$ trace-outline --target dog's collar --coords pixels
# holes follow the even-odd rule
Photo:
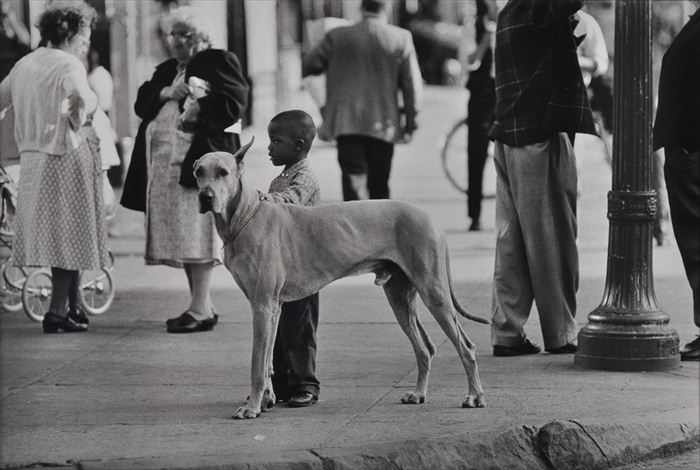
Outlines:
[[[255,197],[250,197],[248,198],[254,207],[248,209],[246,213],[240,214],[243,218],[242,222],[237,224],[237,217],[235,217],[237,211],[243,198],[243,185],[240,185],[239,190],[234,200],[236,206],[230,217],[229,232],[228,237],[222,237],[223,244],[223,248],[233,243],[240,234],[247,226],[256,214],[260,207],[260,195],[256,193]]]

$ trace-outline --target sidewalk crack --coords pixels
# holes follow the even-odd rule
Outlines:
[[[607,464],[610,465],[610,460],[606,453],[597,441],[588,431],[581,423],[573,419],[569,419],[568,421],[574,424],[580,428],[584,433],[596,446],[602,455],[605,459]]]

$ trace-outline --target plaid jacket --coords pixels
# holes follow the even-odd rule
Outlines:
[[[302,159],[283,172],[272,181],[269,188],[269,192],[261,197],[264,200],[280,203],[288,203],[300,205],[311,206],[317,205],[320,200],[320,190],[319,185],[313,173],[310,168],[306,159]]]
[[[557,132],[596,134],[593,121],[575,50],[581,38],[574,38],[573,31],[575,24],[573,14],[581,8],[581,0],[510,0],[499,14],[496,38],[495,62],[496,72],[496,100],[495,119],[490,132],[492,138],[508,145],[519,147],[547,140]]]

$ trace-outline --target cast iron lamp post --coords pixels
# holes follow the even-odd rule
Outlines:
[[[651,139],[652,106],[651,43],[651,0],[615,0],[615,23],[614,136],[612,174],[612,189],[608,194],[609,235],[606,279],[602,302],[588,317],[589,322],[579,333],[575,364],[588,368],[629,371],[670,369],[679,366],[678,334],[668,327],[669,318],[657,305],[653,282],[652,263],[652,228],[657,209],[657,196],[653,186]]]

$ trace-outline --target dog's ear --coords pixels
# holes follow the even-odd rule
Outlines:
[[[250,142],[243,146],[238,150],[237,150],[233,156],[234,156],[236,162],[240,165],[242,162],[245,155],[254,142],[255,138],[256,137],[252,136]]]

